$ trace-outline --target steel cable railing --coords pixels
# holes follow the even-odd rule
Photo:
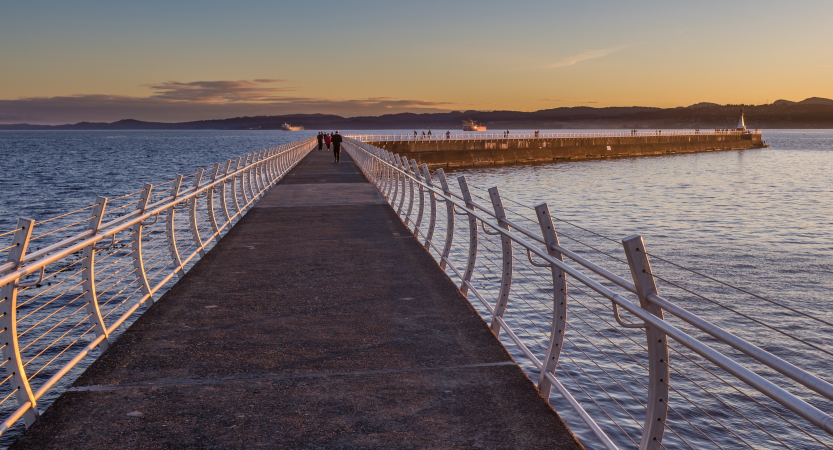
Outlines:
[[[730,329],[716,325],[680,306],[697,294],[709,298],[714,294],[685,276],[671,280],[662,258],[655,258],[663,274],[651,262],[640,237],[634,236],[617,241],[550,214],[545,203],[532,208],[531,216],[511,209],[495,187],[482,194],[460,176],[460,191],[452,193],[442,169],[435,172],[371,145],[348,138],[345,149],[444,270],[457,283],[520,364],[588,448],[832,448],[833,386],[826,380],[833,375],[823,364],[825,352],[801,331],[790,330],[787,346],[793,354],[800,347],[806,356],[796,357],[764,342],[746,341],[737,334],[750,324],[770,329],[762,318],[716,319]],[[670,287],[678,286],[660,296],[656,283]],[[559,236],[578,246],[573,248],[558,241]],[[555,230],[554,221],[572,230]],[[570,409],[576,414],[564,416],[565,409]],[[550,396],[551,388],[562,394]]]
[[[0,383],[1,434],[13,427],[29,426],[72,379],[112,342],[138,315],[140,308],[149,306],[206,253],[257,201],[313,148],[315,139],[306,139],[257,152],[156,185],[145,184],[144,189],[109,200],[101,196],[90,206],[38,222],[22,218],[15,229],[0,234],[0,255],[7,257],[0,264],[0,340],[4,359],[0,364],[5,375]]]

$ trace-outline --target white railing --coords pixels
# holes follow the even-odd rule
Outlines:
[[[458,178],[460,192],[453,192],[443,170],[430,171],[427,166],[354,139],[346,139],[345,148],[407,226],[465,294],[537,385],[588,448],[693,448],[833,448],[833,386],[827,380],[833,371],[826,362],[833,353],[823,342],[833,327],[832,323],[685,268],[647,252],[642,237],[633,235],[617,241],[565,221],[608,247],[557,231],[548,204],[530,207],[528,216],[511,208],[496,186],[479,195],[463,176]],[[679,267],[688,279],[699,275],[725,290],[733,288],[754,297],[751,309],[735,303],[714,301],[715,289],[697,292],[652,267],[652,262]],[[658,284],[669,285],[668,291],[716,303],[712,307],[732,317],[735,332],[719,326],[680,306],[681,301],[659,293]],[[756,326],[768,332],[759,346],[740,336]],[[775,325],[753,315],[765,305],[776,309]],[[584,247],[570,248],[559,241],[565,237]],[[607,268],[594,261],[597,257],[616,265]],[[798,365],[813,367],[815,374]]]
[[[113,199],[98,197],[91,206],[39,222],[24,218],[19,219],[16,229],[0,234],[0,254],[8,256],[0,266],[0,328],[5,376],[0,383],[0,411],[3,415],[0,433],[4,433],[22,419],[27,427],[37,419],[39,412],[60,394],[64,387],[130,323],[139,315],[140,308],[150,305],[194,264],[277,182],[314,147],[315,139],[307,139],[253,153],[156,185],[146,184],[141,190]]]
[[[599,138],[632,137],[681,136],[714,135],[720,135],[739,136],[745,134],[753,134],[760,135],[762,131],[712,130],[694,130],[668,131],[657,130],[653,131],[573,132],[542,133],[534,132],[487,133],[483,132],[451,133],[413,134],[353,134],[346,137],[363,142],[429,141],[487,140],[520,139],[545,139],[568,138]]]

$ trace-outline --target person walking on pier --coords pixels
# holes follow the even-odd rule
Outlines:
[[[323,148],[324,134],[323,132],[319,132],[317,136],[318,151],[321,151]]]
[[[326,145],[328,152],[330,149],[330,145],[332,141],[331,134],[329,133],[325,133],[323,138]]]
[[[431,138],[432,134],[431,130],[428,130],[428,131],[427,135],[429,139]]]
[[[336,130],[332,137],[333,151],[334,153],[335,163],[339,163],[340,159],[340,150],[341,144],[343,140],[342,136],[338,133],[340,132]]]
[[[450,131],[447,131],[446,134],[446,138],[447,140],[450,139]]]

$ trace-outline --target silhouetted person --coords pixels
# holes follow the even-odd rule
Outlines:
[[[422,139],[425,139],[426,138],[426,134],[425,131],[422,131]]]
[[[432,133],[430,129],[427,134],[427,135],[429,138],[429,140],[431,135],[432,137]]]
[[[319,132],[317,136],[318,151],[319,150],[320,152],[323,148],[323,144],[324,138],[323,132]]]
[[[340,150],[341,144],[343,140],[342,136],[339,133],[339,131],[337,131],[333,134],[332,139],[333,149],[335,161],[337,164],[340,160]]]
[[[330,145],[332,141],[331,135],[329,133],[325,133],[323,138],[326,145],[328,152],[330,149]]]
[[[415,129],[414,131],[414,140],[416,140],[418,135],[417,131]]]
[[[446,139],[450,139],[450,131],[447,131],[446,134]]]

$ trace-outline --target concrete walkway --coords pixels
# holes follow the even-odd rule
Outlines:
[[[189,273],[128,329],[10,449],[195,449],[306,448],[312,449],[395,448],[577,449],[582,448],[488,329],[486,325],[345,153],[337,166],[330,153],[314,151],[258,203]]]

